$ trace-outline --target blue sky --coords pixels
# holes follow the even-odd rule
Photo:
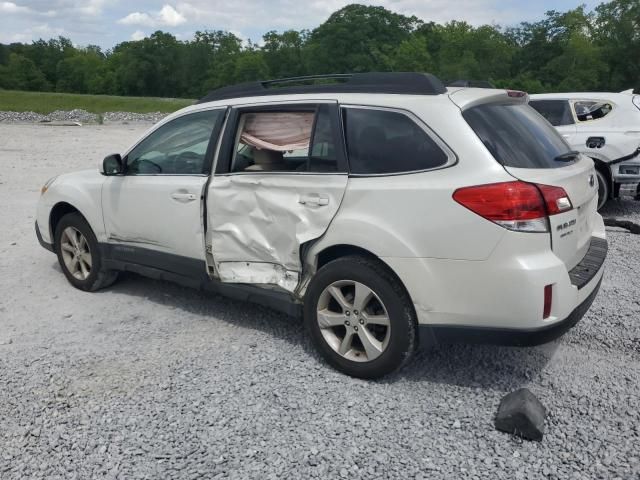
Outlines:
[[[332,12],[352,2],[340,0],[191,0],[182,1],[160,0],[0,0],[0,43],[29,42],[34,39],[67,36],[77,45],[97,44],[107,49],[122,41],[138,39],[159,29],[173,33],[180,39],[190,39],[196,30],[217,29],[232,31],[242,38],[259,42],[263,34],[270,30],[313,28],[328,18]],[[552,9],[564,11],[585,3],[589,10],[602,2],[594,1],[546,0],[538,1],[516,0],[392,0],[364,1],[358,3],[383,6],[395,12],[417,16],[426,21],[444,22],[451,20],[464,20],[474,25],[486,24],[513,25],[523,21],[534,21],[543,17],[546,11]]]

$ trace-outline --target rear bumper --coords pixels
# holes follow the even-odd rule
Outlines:
[[[584,291],[585,295],[578,305],[564,318],[558,319],[551,323],[533,327],[511,328],[484,326],[450,325],[420,325],[420,339],[422,344],[432,345],[454,343],[478,343],[498,345],[529,346],[544,344],[561,336],[578,322],[589,309],[600,288],[603,272],[603,266],[607,255],[608,247],[606,239],[593,236],[589,248],[582,260],[568,273],[572,287],[579,291]]]
[[[599,290],[601,283],[601,278],[594,289],[584,301],[574,309],[568,317],[551,325],[545,326],[540,328],[523,330],[475,327],[441,326],[419,325],[420,345],[431,345],[461,343],[519,346],[534,346],[547,343],[561,336],[578,323],[591,306]]]
[[[632,154],[613,161],[610,165],[614,182],[619,183],[636,183],[640,182],[640,148]]]
[[[37,221],[35,223],[35,228],[36,234],[38,241],[42,247],[51,252],[55,252],[52,244],[45,242],[40,231]]]

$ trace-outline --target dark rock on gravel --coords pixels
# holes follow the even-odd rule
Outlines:
[[[532,440],[541,441],[544,433],[544,424],[546,413],[546,409],[533,393],[524,387],[505,396],[501,401],[495,420],[495,425],[496,429],[519,436],[525,439]]]

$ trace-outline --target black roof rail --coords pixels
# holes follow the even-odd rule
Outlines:
[[[279,79],[244,83],[220,88],[210,92],[195,103],[202,103],[232,98],[258,96],[311,93],[377,93],[423,95],[436,95],[446,93],[446,89],[442,82],[435,76],[427,73],[405,72],[371,72],[365,73],[320,75],[303,76]],[[322,83],[307,85],[299,85],[276,87],[280,84],[305,83],[322,80],[334,80],[334,83]]]
[[[494,89],[496,88],[491,82],[484,80],[468,80],[460,79],[455,81],[447,82],[446,86],[451,87],[461,87],[482,88]]]

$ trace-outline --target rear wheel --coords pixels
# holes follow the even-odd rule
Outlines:
[[[411,356],[416,346],[416,325],[415,314],[407,293],[399,282],[386,267],[374,260],[358,256],[349,256],[332,261],[320,269],[310,283],[305,299],[305,322],[314,345],[326,360],[335,368],[349,375],[362,378],[378,378],[400,368]]]
[[[610,194],[610,188],[609,183],[606,176],[598,169],[596,169],[596,173],[598,182],[598,204],[597,209],[599,210],[605,205],[609,198]]]
[[[102,261],[97,240],[91,228],[84,218],[77,212],[66,214],[58,223],[55,232],[55,248],[61,268],[70,283],[77,288],[87,291],[94,291],[112,284],[117,279],[117,272],[103,269]]]

